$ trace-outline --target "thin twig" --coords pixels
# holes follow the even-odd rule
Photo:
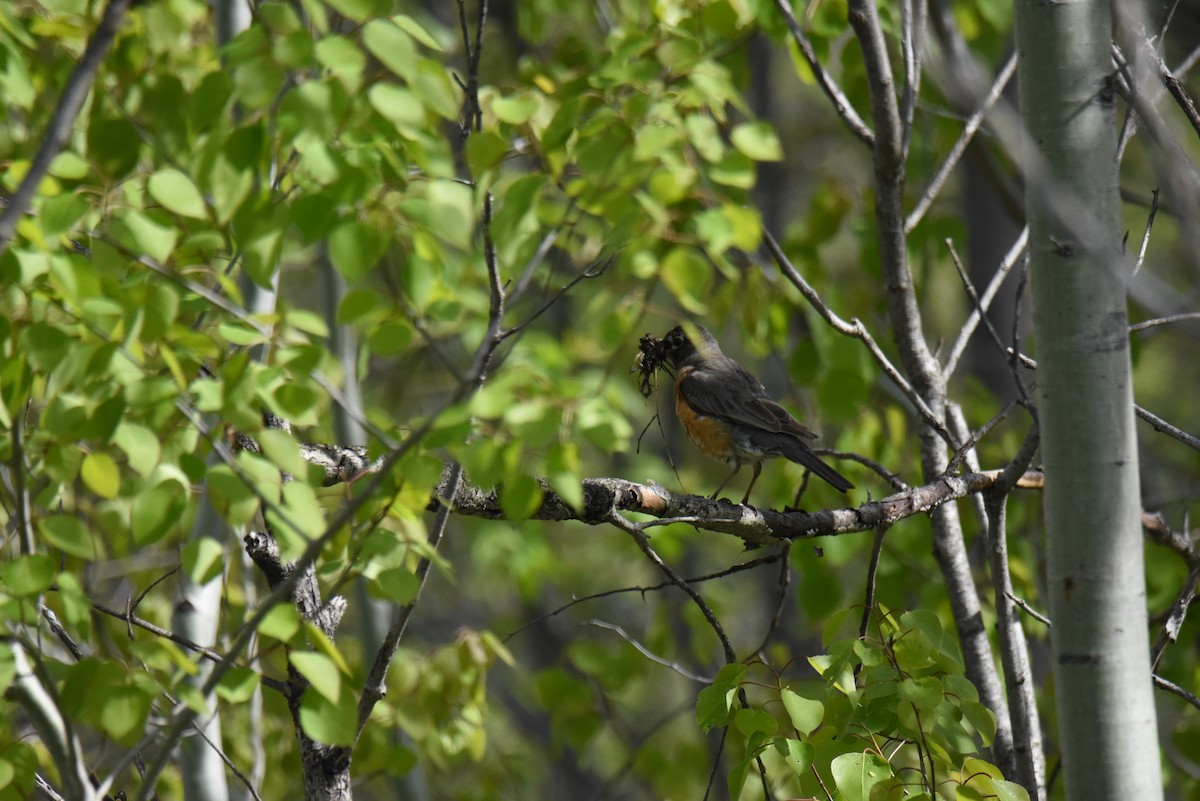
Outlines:
[[[1156,187],[1152,192],[1151,206],[1148,215],[1144,232],[1138,254],[1130,279],[1131,280],[1135,277],[1143,265],[1148,247],[1152,226],[1158,210],[1159,191]]]
[[[979,299],[979,306],[986,312],[1013,267],[1021,260],[1027,246],[1029,230],[1027,225],[1004,257],[988,285]],[[947,380],[952,376],[968,344],[982,317],[977,307],[969,315],[948,355],[942,372]]]
[[[853,134],[869,148],[873,148],[875,139],[872,132],[834,81],[823,68],[816,56],[815,52],[796,19],[788,0],[776,0],[776,5],[782,14],[801,54],[809,66],[818,84],[832,102],[836,112],[848,126]]]
[[[556,616],[579,604],[622,594],[638,593],[644,597],[647,593],[656,592],[675,585],[669,581],[665,581],[658,584],[646,587],[636,586],[619,588],[591,594],[577,598],[533,619],[506,635],[502,640],[506,642],[539,623]],[[684,579],[687,583],[694,584],[714,580],[779,561],[782,551],[730,567],[717,572]]]
[[[1001,473],[995,485],[984,494],[988,517],[987,541],[992,582],[995,589],[994,601],[1001,662],[1004,673],[1013,742],[1011,754],[998,755],[997,765],[1008,775],[1012,774],[1018,783],[1036,793],[1033,797],[1044,798],[1044,754],[1041,746],[1040,727],[1034,694],[1034,685],[1025,635],[1013,601],[1012,581],[1008,560],[1006,509],[1008,496],[1028,468],[1039,446],[1039,430],[1035,419],[1030,427],[1017,454]]]
[[[378,649],[369,675],[365,681],[358,708],[358,720],[355,739],[360,737],[375,705],[386,693],[386,679],[388,670],[427,580],[433,560],[429,555],[421,558],[416,570],[417,589],[412,600],[395,610],[391,624]],[[455,463],[451,468],[452,474],[448,492],[443,505],[439,510],[429,534],[427,546],[431,554],[435,552],[443,536],[462,477],[462,467]]]
[[[779,626],[787,599],[788,591],[790,585],[791,569],[789,558],[791,543],[785,543],[779,554],[780,562],[781,562],[779,575],[776,584],[776,594],[774,611],[766,632],[760,644],[752,653],[760,654],[766,649]]]
[[[1191,604],[1195,597],[1200,584],[1200,563],[1196,563],[1180,590],[1160,633],[1151,650],[1152,664],[1152,671],[1157,668],[1167,645],[1176,641]]]
[[[1196,450],[1200,450],[1200,439],[1182,430],[1161,418],[1139,405],[1134,406],[1135,414],[1150,424],[1156,431],[1163,433]]]
[[[611,256],[598,266],[590,265],[577,275],[524,321],[502,332],[501,339],[506,339],[523,331],[531,324],[554,305],[575,286],[584,280],[599,277],[612,265],[616,257]]]
[[[952,448],[956,448],[957,444],[942,422],[884,354],[861,321],[857,319],[846,322],[830,309],[792,264],[770,232],[764,229],[763,238],[770,253],[783,274],[801,293],[818,314],[836,331],[845,336],[858,339],[864,343],[883,371],[902,392],[929,427],[934,431]]]
[[[952,262],[974,310],[982,321],[987,332],[1002,355],[1006,355],[1006,346],[987,315],[980,298],[957,251],[952,238],[946,238],[944,242],[950,254]]]
[[[941,191],[949,176],[959,161],[982,124],[988,112],[1001,96],[1016,70],[1017,57],[1015,51],[1005,64],[978,108],[968,119],[960,135],[936,174],[905,221],[905,233],[911,233],[923,218]]]
[[[659,657],[630,635],[621,626],[596,619],[590,619],[586,624],[614,632],[631,645],[641,654],[649,660],[667,668],[690,680],[705,684],[710,684],[714,681],[714,677],[708,677],[697,674],[689,670],[678,663]]]
[[[1200,709],[1200,698],[1176,684],[1164,678],[1157,674],[1153,674],[1153,678],[1154,684],[1158,687],[1174,694],[1183,699],[1195,708]]]
[[[877,574],[880,561],[886,532],[890,526],[884,525],[876,528],[867,572],[863,616],[860,624],[859,639],[865,639],[868,633],[870,620],[874,610]]]
[[[1052,628],[1052,621],[1046,616],[1035,609],[1026,601],[1016,596],[1010,591],[1006,589],[1005,596],[1016,606],[1031,617],[1044,625],[1048,628]]]
[[[1200,320],[1200,312],[1177,314],[1145,321],[1129,326],[1130,333],[1134,333],[1173,323],[1194,320]]]
[[[909,485],[896,474],[889,470],[880,463],[867,457],[857,453],[824,448],[812,449],[816,455],[826,455],[836,459],[853,461],[869,468],[888,483],[894,490],[902,492],[908,489]]]
[[[608,515],[608,522],[629,534],[648,559],[660,569],[672,584],[684,592],[700,610],[717,637],[723,649],[726,663],[733,663],[737,661],[736,655],[722,625],[698,591],[676,574],[655,551],[650,545],[647,537],[638,525],[613,512]]]

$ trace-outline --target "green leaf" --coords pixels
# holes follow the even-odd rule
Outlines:
[[[891,768],[887,761],[875,754],[855,752],[840,755],[834,758],[830,767],[836,785],[844,801],[870,801],[872,787],[880,782],[893,776]]]
[[[41,372],[48,372],[59,365],[66,356],[71,341],[69,336],[61,329],[46,323],[36,323],[23,331],[20,336],[21,352],[28,357],[30,365]]]
[[[330,701],[336,703],[341,693],[341,674],[333,661],[323,654],[310,651],[292,651],[289,655],[289,659],[298,672],[323,696]]]
[[[93,561],[97,557],[95,545],[82,521],[72,515],[58,514],[42,519],[39,524],[39,530],[48,542],[70,555]]]
[[[731,136],[731,142],[742,154],[756,161],[764,162],[782,160],[783,154],[779,140],[773,128],[767,122],[741,123],[733,129]]]
[[[774,716],[764,710],[756,708],[744,708],[738,710],[734,717],[734,724],[738,731],[747,736],[760,732],[770,736],[778,729],[778,723]]]
[[[751,760],[747,758],[739,761],[731,770],[727,779],[730,798],[735,799],[740,798],[747,777],[749,773]]]
[[[755,184],[756,176],[754,162],[741,153],[735,150],[730,150],[725,152],[720,162],[709,169],[708,174],[715,182],[728,186],[741,189],[751,189]]]
[[[385,20],[373,20],[364,26],[362,33],[363,41],[366,49],[391,71],[407,81],[411,82],[417,68],[417,58],[416,49],[410,36],[393,22]]]
[[[715,727],[726,725],[730,716],[737,689],[735,685],[727,683],[716,683],[701,690],[698,696],[696,707],[697,722],[702,731],[706,732]]]
[[[312,622],[306,620],[301,622],[310,643],[329,659],[345,675],[350,676],[352,672],[345,658],[330,639]]]
[[[39,218],[43,234],[47,237],[53,237],[71,230],[75,225],[90,209],[88,201],[82,196],[72,193],[64,193],[54,197],[46,199],[41,206]]]
[[[394,320],[378,326],[372,329],[368,337],[368,343],[372,353],[382,356],[389,356],[398,354],[404,351],[411,342],[414,332],[412,326],[404,320]]]
[[[100,696],[98,717],[102,729],[113,738],[125,744],[132,738],[136,739],[145,729],[145,722],[150,710],[152,697],[138,687],[132,686],[107,687]]]
[[[190,542],[184,548],[182,554],[182,568],[185,574],[196,584],[204,584],[214,579],[221,574],[224,566],[224,551],[220,544],[212,536],[202,536]]]
[[[355,289],[345,294],[340,303],[337,314],[337,322],[341,325],[349,325],[364,317],[373,311],[381,299],[376,291],[368,289]]]
[[[231,704],[243,704],[250,700],[259,686],[259,678],[257,673],[249,668],[235,667],[228,671],[222,678],[216,688],[216,692],[221,699]]]
[[[478,175],[502,162],[509,150],[508,141],[491,131],[485,131],[471,136],[467,143],[467,154],[468,164],[473,174]]]
[[[161,264],[166,262],[176,245],[178,237],[177,229],[159,224],[140,211],[130,209],[125,212],[122,220],[136,250]]]
[[[388,598],[398,604],[408,604],[415,599],[420,588],[420,582],[417,576],[410,571],[402,567],[381,571],[375,580],[375,586]]]
[[[289,604],[280,604],[271,609],[263,618],[258,625],[257,630],[264,636],[271,637],[282,642],[288,642],[300,631],[301,622],[295,607]]]
[[[701,315],[707,313],[707,306],[702,299],[708,296],[712,278],[712,269],[708,262],[691,248],[680,246],[672,249],[662,261],[660,267],[660,276],[664,284],[672,293],[683,308],[692,314]]]
[[[456,119],[459,113],[458,95],[447,74],[446,69],[441,63],[428,59],[420,58],[415,80],[411,80],[412,89],[428,108],[449,121]]]
[[[166,168],[155,173],[147,180],[147,190],[152,197],[165,208],[182,216],[200,219],[207,218],[207,207],[199,191],[189,177],[176,169]]]
[[[982,781],[985,788],[990,783],[991,796],[992,794],[997,801],[1030,801],[1027,791],[1021,786],[1012,782],[1000,779],[987,778]]]
[[[146,427],[133,422],[121,421],[117,426],[113,435],[113,441],[126,455],[128,464],[134,471],[143,476],[148,476],[158,464],[161,454],[161,444],[157,435]]]
[[[773,744],[776,750],[790,767],[795,771],[798,776],[806,777],[815,757],[815,749],[812,744],[791,738],[777,738]]]
[[[248,523],[258,509],[258,498],[240,477],[225,464],[218,464],[208,472],[204,484],[214,507],[227,521],[230,525],[240,525]]]
[[[348,746],[353,744],[357,726],[357,705],[353,696],[347,688],[343,688],[342,693],[338,700],[333,702],[312,689],[307,690],[302,698],[299,716],[302,729],[311,738],[324,744]]]
[[[94,493],[102,498],[109,499],[115,498],[119,492],[120,486],[120,473],[114,460],[107,453],[95,452],[87,455],[83,461],[81,469],[81,476],[86,486]]]
[[[358,22],[378,13],[378,3],[373,0],[328,0],[328,4],[339,13],[351,20]]]
[[[0,566],[0,576],[10,593],[18,597],[35,596],[47,590],[53,581],[55,573],[54,563],[50,556],[42,553],[19,557]]]
[[[351,220],[340,225],[331,232],[329,239],[329,252],[334,265],[348,282],[353,282],[362,278],[375,265],[385,249],[385,243],[380,233],[374,228],[358,221]]]
[[[377,83],[369,89],[367,95],[370,105],[380,114],[388,120],[402,133],[414,135],[424,125],[426,117],[425,108],[415,96],[405,88],[391,84]]]
[[[392,21],[418,42],[429,49],[440,52],[445,49],[418,21],[407,15],[401,14],[391,17]]]
[[[543,496],[542,490],[536,479],[523,473],[512,476],[504,481],[500,487],[500,501],[507,517],[511,521],[515,522],[527,519],[537,512],[542,502]]]
[[[806,698],[785,687],[781,692],[781,698],[793,726],[800,734],[807,735],[814,731],[822,723],[824,716],[824,705],[819,701]]]
[[[521,125],[527,122],[537,110],[540,104],[537,97],[526,95],[524,96],[495,98],[492,102],[492,110],[501,121],[512,125]]]
[[[898,686],[898,693],[900,698],[912,704],[921,710],[933,710],[939,705],[943,697],[941,682],[937,677],[927,677],[919,679],[903,679]]]
[[[979,734],[985,747],[990,746],[994,739],[996,731],[996,722],[994,713],[984,705],[976,701],[961,702],[960,707],[965,719]]]
[[[584,501],[579,446],[574,442],[552,443],[547,452],[545,458],[545,476],[551,487],[563,501],[577,511],[582,509]]]
[[[360,48],[350,39],[340,36],[330,36],[322,39],[316,44],[315,53],[318,61],[346,84],[348,89],[355,91],[360,84],[363,72],[366,66],[366,59]]]

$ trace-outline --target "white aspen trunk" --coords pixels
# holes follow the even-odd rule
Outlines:
[[[1025,155],[1026,195],[1038,369],[1036,395],[1042,435],[1048,563],[1047,588],[1060,741],[1067,798],[1090,801],[1163,798],[1150,664],[1140,515],[1141,507],[1125,297],[1131,267],[1122,252],[1114,92],[1110,83],[1112,18],[1108,0],[1056,3],[1022,0],[1016,4],[1021,103],[1032,146]]]

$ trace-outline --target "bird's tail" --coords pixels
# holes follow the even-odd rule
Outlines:
[[[841,492],[846,492],[855,486],[851,482],[823,461],[806,446],[798,441],[793,441],[792,446],[786,449],[783,455],[787,458],[804,466]]]

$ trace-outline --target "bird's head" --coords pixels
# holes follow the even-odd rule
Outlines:
[[[662,341],[662,355],[669,362],[673,369],[677,370],[689,361],[698,358],[709,358],[722,355],[718,342],[708,330],[702,326],[689,323],[671,328]]]

